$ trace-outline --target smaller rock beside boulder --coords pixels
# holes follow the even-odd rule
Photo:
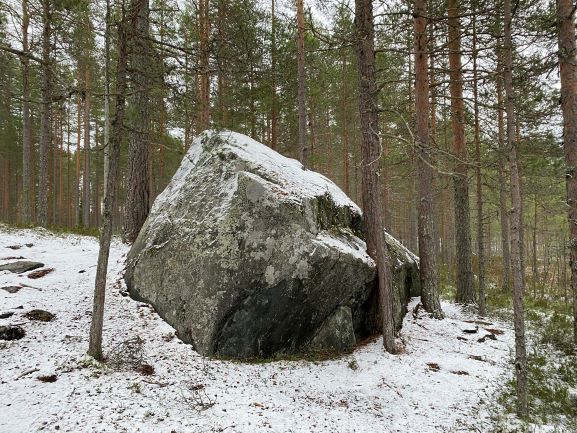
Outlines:
[[[18,326],[7,325],[9,326],[0,326],[0,340],[16,340],[21,339],[25,336],[25,332],[23,328]]]
[[[31,261],[18,261],[9,263],[0,265],[0,271],[9,271],[14,273],[18,273],[18,274],[44,267],[43,263]]]
[[[43,269],[39,269],[29,273],[27,278],[33,279],[37,279],[41,278],[54,271],[54,268],[45,268]]]
[[[19,291],[24,287],[20,285],[17,286],[4,286],[0,288],[1,289],[6,291],[11,294],[17,293]]]
[[[52,321],[54,319],[55,315],[47,311],[39,309],[34,309],[25,314],[25,317],[30,320],[46,322]]]

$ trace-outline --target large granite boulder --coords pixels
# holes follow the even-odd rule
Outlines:
[[[284,157],[267,147],[239,133],[207,131],[195,140],[167,188],[158,196],[144,225],[128,256],[125,280],[133,297],[152,304],[161,316],[176,329],[181,339],[190,344],[201,354],[240,358],[263,357],[317,350],[343,351],[351,348],[357,340],[374,333],[376,275],[374,262],[366,253],[362,233],[362,217],[360,209],[332,182],[322,175],[305,169],[298,161]],[[418,294],[417,259],[399,243],[389,236],[395,271],[395,314],[398,327],[409,296]]]

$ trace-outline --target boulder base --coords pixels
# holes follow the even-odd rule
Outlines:
[[[176,329],[180,338],[193,345],[200,354],[240,358],[263,357],[317,350],[342,351],[350,349],[357,340],[373,333],[376,275],[374,262],[366,253],[362,233],[362,217],[360,209],[333,183],[322,175],[305,169],[298,161],[284,157],[265,146],[241,134],[209,131],[202,134],[194,141],[177,172],[163,193],[158,196],[144,225],[128,256],[126,281],[132,297],[152,304],[163,318]],[[418,294],[417,259],[394,239],[388,237],[395,268],[395,317],[399,326],[409,296]]]

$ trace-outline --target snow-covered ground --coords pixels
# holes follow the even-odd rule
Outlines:
[[[40,431],[97,432],[358,432],[403,432],[420,433],[471,431],[472,422],[480,432],[489,416],[484,407],[495,401],[497,389],[509,376],[512,333],[508,325],[491,320],[492,325],[471,323],[475,318],[449,302],[442,305],[448,318],[441,321],[430,319],[420,309],[416,318],[411,312],[406,316],[401,334],[407,353],[393,356],[385,353],[378,339],[339,359],[321,362],[301,361],[283,361],[260,364],[247,364],[203,358],[173,335],[174,330],[162,321],[152,309],[123,295],[125,288],[120,279],[127,247],[115,241],[111,254],[105,321],[104,340],[107,351],[123,341],[139,336],[144,342],[145,359],[154,369],[154,375],[143,375],[134,371],[118,371],[90,362],[86,355],[98,245],[95,238],[68,235],[62,236],[39,230],[9,230],[0,225],[0,258],[19,256],[42,262],[56,271],[34,281],[25,276],[0,271],[0,287],[22,283],[32,285],[12,294],[0,289],[0,313],[14,311],[14,316],[0,320],[0,325],[19,324],[27,331],[24,339],[0,342],[0,433],[12,433]],[[57,315],[51,322],[30,321],[23,315],[36,307]],[[484,327],[505,331],[495,340],[477,341],[489,333]],[[51,383],[41,382],[38,377],[55,374],[57,380]],[[200,400],[213,406],[201,410],[194,404]],[[479,332],[470,335],[462,331],[477,327]],[[19,250],[8,249],[12,245],[23,245]]]

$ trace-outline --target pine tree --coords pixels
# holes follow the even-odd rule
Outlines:
[[[560,77],[561,81],[561,102],[563,118],[563,142],[565,153],[566,175],[569,233],[569,245],[571,277],[571,284],[573,295],[574,333],[574,342],[577,346],[577,57],[576,53],[577,47],[575,36],[575,8],[571,0],[557,0],[557,15]]]
[[[124,236],[127,242],[134,242],[148,215],[150,208],[150,161],[150,90],[151,48],[148,40],[149,36],[149,17],[150,13],[149,0],[131,0],[131,6],[134,34],[132,38],[131,69],[133,96],[131,100],[132,120],[130,127],[128,161],[127,200]]]
[[[455,163],[453,179],[454,187],[456,248],[457,278],[457,302],[468,304],[475,302],[475,293],[473,283],[471,239],[467,160],[467,151],[465,135],[465,114],[463,98],[463,82],[461,58],[461,33],[459,0],[447,0],[449,37],[448,45],[450,69],[451,123]]]
[[[433,214],[433,162],[429,131],[429,96],[427,30],[427,0],[415,0],[413,13],[414,21],[415,55],[415,92],[416,144],[416,153],[418,180],[418,236],[420,263],[421,298],[424,308],[436,318],[443,318],[438,292],[438,274],[435,244],[435,232]]]
[[[380,139],[378,134],[379,114],[377,99],[378,93],[375,76],[374,24],[372,0],[355,0],[355,10],[356,44],[359,72],[359,101],[360,123],[362,138],[361,144],[362,160],[362,206],[366,223],[367,241],[367,251],[377,264],[378,282],[378,301],[384,348],[390,353],[395,353],[393,313],[393,299],[391,273],[388,250],[385,239],[382,199],[383,197],[379,178],[380,166]]]

